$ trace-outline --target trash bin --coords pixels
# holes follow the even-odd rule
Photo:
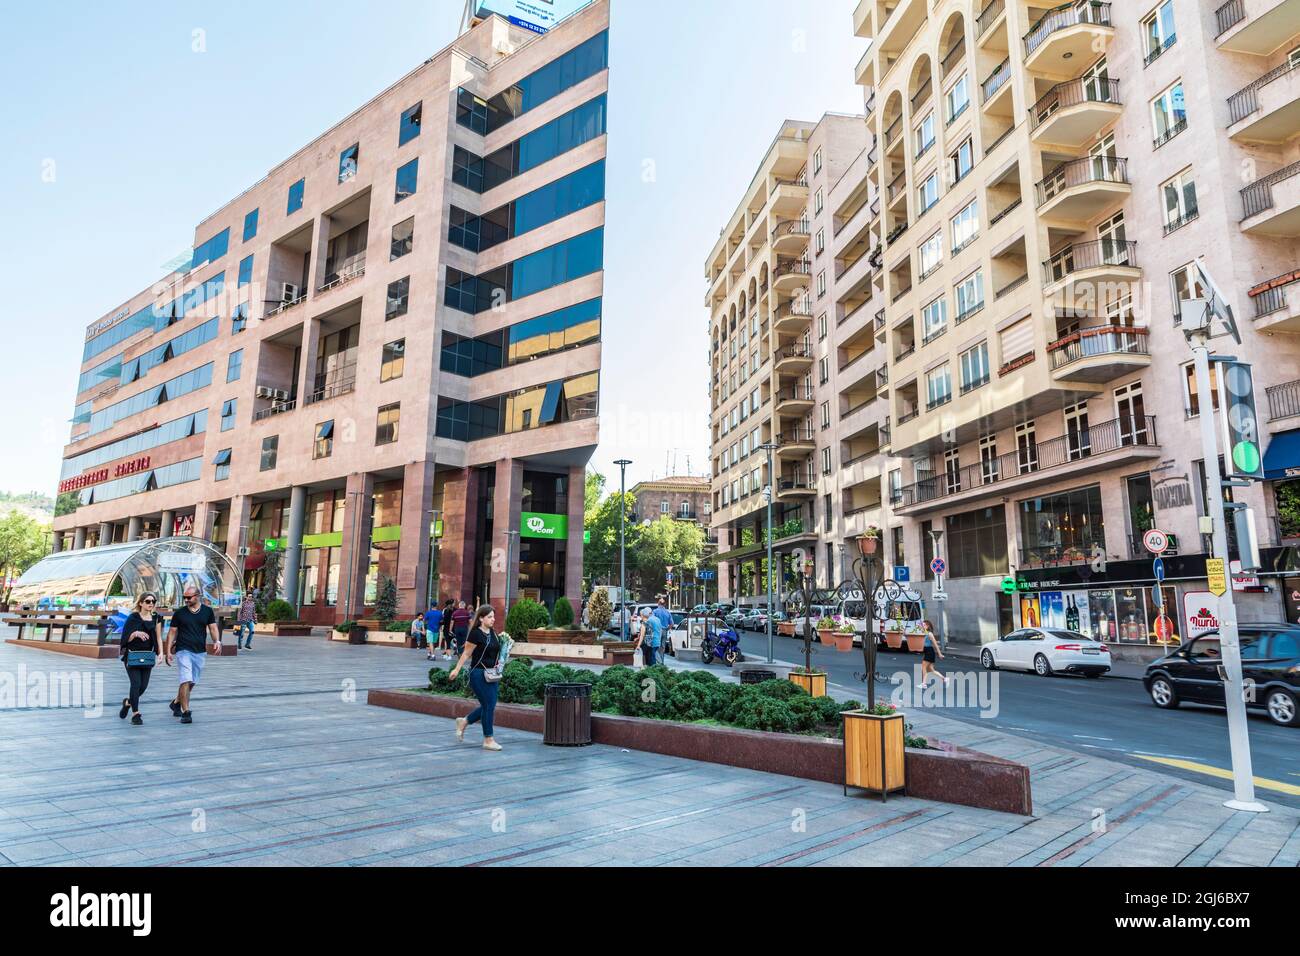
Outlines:
[[[767,670],[755,669],[745,669],[740,674],[740,682],[742,685],[751,684],[757,684],[769,680],[774,680],[777,676],[775,672]]]
[[[544,729],[543,744],[555,746],[585,746],[591,744],[591,685],[584,683],[550,683],[545,685],[544,708]]]

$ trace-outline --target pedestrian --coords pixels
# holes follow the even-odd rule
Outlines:
[[[130,710],[133,725],[141,725],[143,721],[139,709],[140,698],[147,689],[152,670],[163,650],[158,628],[158,619],[155,615],[157,596],[150,591],[140,595],[122,630],[121,655],[129,682],[129,697],[123,700],[118,717],[124,720]]]
[[[657,600],[657,605],[652,612],[653,616],[658,619],[661,625],[661,637],[666,640],[660,646],[667,645],[667,650],[671,650],[671,639],[670,635],[675,623],[672,613],[667,608],[665,598],[661,597]]]
[[[409,627],[409,634],[413,641],[417,649],[426,646],[426,629],[424,616],[418,613],[412,620]]]
[[[462,655],[470,624],[473,617],[464,600],[460,600],[451,615],[452,627],[452,636],[454,640],[454,652],[457,657]]]
[[[636,609],[633,608],[627,611],[620,609],[620,615],[626,615],[627,629],[627,639],[633,642],[635,646],[634,649],[641,647],[641,640],[644,635],[643,624],[641,616],[637,613]]]
[[[451,632],[452,622],[452,613],[455,607],[455,601],[447,599],[441,609],[442,614],[439,632],[437,652],[439,657],[445,659],[451,659],[452,636]]]
[[[435,601],[423,615],[423,626],[426,640],[420,645],[427,648],[426,660],[435,660],[435,646],[436,636],[441,633],[441,629],[443,613]]]
[[[663,624],[648,608],[643,608],[641,614],[641,632],[642,636],[641,647],[645,666],[649,667],[654,665],[657,661],[663,633]]]
[[[463,741],[467,726],[481,721],[484,738],[483,749],[491,751],[501,751],[501,746],[495,741],[493,721],[499,686],[500,673],[496,670],[501,650],[501,643],[494,629],[495,612],[491,604],[481,605],[474,616],[473,625],[466,637],[463,651],[448,677],[454,680],[468,662],[469,684],[479,704],[469,715],[456,721],[456,736]]]
[[[941,660],[944,656],[934,631],[932,622],[928,619],[923,622],[925,638],[923,644],[921,681],[917,686],[922,689],[927,685],[930,674],[938,676],[943,684],[947,685],[947,679],[936,667],[936,657]]]
[[[215,613],[203,600],[197,587],[190,583],[183,591],[184,605],[173,612],[167,636],[166,657],[169,665],[176,661],[179,686],[177,696],[170,704],[173,715],[179,717],[182,723],[192,723],[190,700],[193,689],[200,679],[209,639],[213,647],[212,653],[219,656],[221,652],[220,635]]]
[[[256,604],[254,591],[246,590],[244,598],[237,615],[236,624],[237,649],[251,650],[251,644],[256,621]],[[244,645],[245,635],[247,639],[247,646]]]

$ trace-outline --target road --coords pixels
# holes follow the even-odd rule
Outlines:
[[[1139,680],[1111,677],[1091,679],[1066,675],[1044,678],[1028,673],[998,671],[997,714],[983,718],[976,707],[940,707],[942,715],[1082,752],[1100,755],[1230,790],[1231,781],[1214,776],[1210,771],[1231,769],[1225,714],[1222,710],[1186,705],[1174,711],[1154,707]],[[1260,712],[1251,712],[1248,719],[1254,776],[1279,785],[1281,789],[1259,785],[1259,799],[1300,807],[1300,728],[1278,727]],[[847,654],[814,643],[813,665],[828,673],[834,697],[866,699],[865,685],[858,676],[865,670],[860,647]],[[877,695],[887,699],[897,686],[889,680],[900,672],[906,674],[910,692],[915,691],[914,667],[919,669],[920,655],[897,652],[880,653],[877,667],[886,682],[877,684]],[[767,635],[741,631],[741,644],[747,660],[767,660]],[[776,635],[773,654],[777,661],[802,662],[802,641]],[[949,656],[939,665],[945,673],[982,672],[977,662]],[[1199,770],[1169,761],[1201,765]]]

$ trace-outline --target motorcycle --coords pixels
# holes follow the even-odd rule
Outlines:
[[[730,627],[714,631],[710,630],[704,637],[701,644],[701,659],[704,664],[711,664],[716,657],[721,660],[730,667],[743,659],[739,646],[739,636],[735,629]]]

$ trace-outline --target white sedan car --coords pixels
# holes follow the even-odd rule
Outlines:
[[[980,654],[981,665],[988,670],[1002,668],[1034,671],[1041,676],[1049,676],[1056,672],[1081,673],[1090,678],[1100,677],[1111,669],[1110,651],[1106,645],[1077,632],[1053,628],[1032,627],[1019,629],[982,647]]]

